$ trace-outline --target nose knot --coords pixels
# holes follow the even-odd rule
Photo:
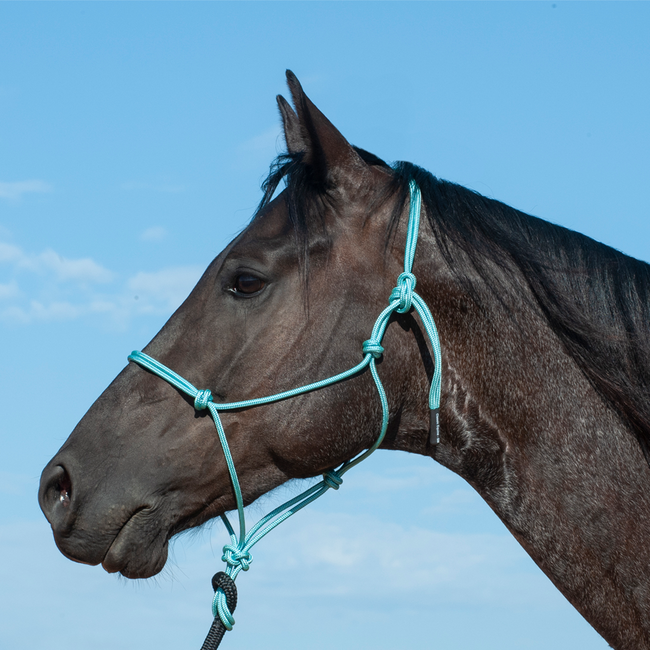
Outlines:
[[[403,272],[398,276],[397,285],[393,290],[390,297],[391,302],[395,300],[399,300],[399,304],[396,310],[399,313],[406,313],[411,310],[413,292],[416,285],[416,278],[411,272]]]
[[[364,355],[369,353],[376,359],[380,358],[383,354],[384,348],[377,342],[371,339],[364,341],[362,348]]]
[[[242,570],[247,571],[253,558],[250,552],[241,550],[235,546],[231,545],[225,545],[223,548],[222,560],[235,569],[240,565]]]
[[[206,389],[204,390],[199,390],[195,397],[194,404],[194,408],[199,411],[207,408],[209,402],[212,401],[212,394],[210,390]]]
[[[327,487],[338,490],[343,481],[340,475],[334,470],[329,470],[323,474],[323,480]]]

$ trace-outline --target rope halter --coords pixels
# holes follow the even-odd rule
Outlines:
[[[214,403],[210,389],[200,390],[172,370],[142,352],[134,351],[128,358],[161,378],[194,399],[194,408],[198,411],[208,409],[212,417],[221,443],[236,499],[239,522],[239,535],[237,535],[225,514],[221,516],[232,542],[224,546],[222,559],[227,565],[225,573],[233,581],[240,571],[247,571],[253,558],[249,551],[256,543],[283,521],[331,489],[338,490],[344,474],[375,451],[383,441],[389,423],[389,411],[387,397],[377,371],[376,361],[385,353],[381,343],[390,318],[393,312],[404,314],[414,309],[419,315],[432,347],[435,367],[429,395],[429,404],[432,414],[431,443],[436,444],[439,440],[438,415],[441,387],[441,350],[436,326],[427,305],[415,291],[416,281],[412,268],[418,236],[421,200],[420,190],[414,181],[410,181],[410,204],[403,272],[399,275],[396,286],[390,294],[389,304],[377,317],[370,337],[362,346],[363,360],[348,370],[323,380],[265,397],[229,403]],[[219,415],[219,411],[249,408],[286,399],[331,385],[360,374],[367,368],[371,371],[382,409],[382,422],[379,435],[372,446],[355,458],[345,462],[337,469],[331,469],[324,473],[321,481],[268,514],[247,532],[242,495],[234,463]],[[213,616],[218,616],[226,629],[231,630],[234,622],[223,587],[217,585],[213,602]]]

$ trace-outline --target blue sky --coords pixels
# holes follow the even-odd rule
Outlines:
[[[57,551],[35,500],[39,473],[87,409],[124,364],[128,353],[145,345],[184,298],[212,258],[246,223],[260,197],[259,183],[282,144],[274,95],[285,92],[284,69],[293,68],[310,96],[351,141],[389,160],[410,160],[440,175],[551,221],[573,228],[646,261],[650,259],[647,188],[650,171],[650,3],[345,3],[0,3],[0,362],[1,366],[0,543],[0,647],[16,650],[134,647],[199,647],[210,620],[210,576],[219,567],[224,531],[219,523],[174,541],[173,560],[158,579],[134,583],[64,559]],[[519,649],[608,647],[542,575],[470,486],[428,459],[381,451],[347,478],[344,486],[281,527],[258,547],[251,571],[239,578],[240,599],[235,630],[222,647],[237,650],[265,643],[268,648],[370,648]],[[297,489],[290,485],[251,508],[256,516]]]

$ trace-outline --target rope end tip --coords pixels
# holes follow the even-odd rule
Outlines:
[[[430,410],[430,444],[435,445],[439,444],[440,440],[439,408]]]

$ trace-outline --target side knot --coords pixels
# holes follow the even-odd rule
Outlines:
[[[234,568],[241,567],[242,570],[247,571],[253,559],[249,551],[243,551],[235,546],[231,545],[225,545],[223,548],[222,560],[230,566]]]
[[[329,470],[323,474],[323,481],[327,487],[333,489],[338,490],[343,481],[340,475],[334,470]]]
[[[212,394],[210,390],[206,389],[207,390],[199,390],[195,397],[194,404],[194,408],[199,411],[207,408],[209,402],[212,401]]]
[[[412,308],[412,298],[416,283],[416,279],[413,273],[407,272],[403,272],[398,276],[397,285],[391,293],[390,300],[391,302],[399,299],[399,304],[396,310],[399,313],[407,313]]]
[[[362,348],[364,356],[369,353],[376,359],[379,359],[383,354],[384,348],[377,342],[370,339],[363,342]]]

